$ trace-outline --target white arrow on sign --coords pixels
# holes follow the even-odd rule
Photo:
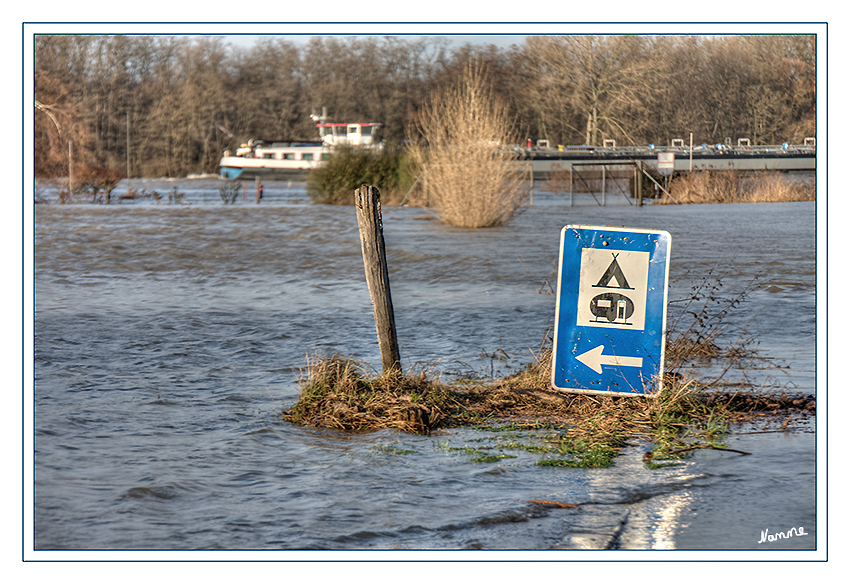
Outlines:
[[[633,367],[642,367],[642,357],[630,357],[611,355],[603,355],[604,346],[600,345],[576,357],[576,359],[599,374],[602,373],[602,365],[607,365]]]

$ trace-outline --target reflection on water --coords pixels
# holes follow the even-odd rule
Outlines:
[[[188,181],[177,186],[188,193],[182,206],[128,201],[112,206],[37,205],[35,232],[36,306],[36,538],[38,548],[373,549],[722,548],[747,546],[752,531],[803,525],[814,534],[814,506],[803,496],[814,483],[812,434],[789,436],[781,457],[768,456],[774,435],[756,435],[752,457],[695,457],[684,466],[650,471],[640,463],[640,446],[607,469],[542,469],[531,455],[480,465],[449,450],[489,436],[487,432],[457,429],[429,438],[392,433],[348,434],[290,426],[277,420],[277,412],[297,399],[297,378],[309,355],[340,352],[378,367],[380,362],[353,209],[311,205],[298,185],[266,185],[263,203],[228,206],[198,197],[204,186]],[[535,193],[534,205],[503,228],[469,231],[445,227],[417,208],[384,208],[384,221],[394,305],[404,365],[451,373],[501,373],[524,367],[541,344],[554,318],[553,284],[560,230],[568,222],[664,229],[673,234],[670,299],[681,298],[711,270],[723,270],[723,294],[734,295],[757,274],[754,290],[728,324],[747,328],[759,341],[759,350],[784,368],[763,374],[789,390],[814,392],[814,204],[631,207],[622,199],[599,208],[592,199]],[[749,500],[739,487],[758,484],[762,495],[749,514],[724,514],[723,529],[712,523],[718,499]],[[581,510],[540,509],[529,500],[562,500],[581,505]],[[774,469],[783,483],[764,482]],[[783,233],[784,246],[775,245],[775,233]]]
[[[693,502],[694,497],[691,493],[686,492],[682,493],[676,493],[666,498],[665,505],[660,511],[657,521],[651,528],[651,544],[648,549],[676,549],[675,535],[679,527],[687,523],[682,520],[685,512]]]

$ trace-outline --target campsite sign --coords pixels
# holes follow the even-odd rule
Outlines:
[[[659,388],[664,358],[667,292],[670,252],[670,234],[664,231],[578,225],[568,225],[561,231],[561,237],[552,370],[552,388],[559,390],[586,393],[640,395],[650,393]]]

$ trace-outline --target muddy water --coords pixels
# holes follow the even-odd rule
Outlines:
[[[358,435],[298,427],[277,420],[279,410],[297,400],[297,377],[308,356],[341,352],[378,367],[380,362],[353,209],[311,205],[300,184],[267,184],[261,205],[248,196],[223,206],[213,181],[177,181],[185,195],[179,205],[145,198],[104,205],[37,205],[35,216],[36,347],[35,352],[35,548],[44,549],[452,550],[457,549],[813,549],[817,530],[814,500],[815,471],[814,424],[792,433],[765,433],[762,427],[740,427],[726,442],[753,455],[706,451],[678,467],[647,470],[640,460],[649,445],[634,444],[608,469],[543,468],[534,464],[539,456],[525,453],[494,463],[475,463],[456,449],[471,444],[498,446],[498,434],[464,429],[421,438],[388,431]],[[684,297],[710,273],[722,273],[720,299],[732,298],[757,277],[744,303],[727,318],[731,336],[746,330],[774,367],[756,373],[756,384],[815,393],[815,312],[814,203],[635,207],[609,194],[606,208],[581,194],[570,208],[568,195],[535,193],[534,204],[504,228],[470,231],[443,226],[420,208],[384,208],[384,224],[403,365],[454,375],[500,374],[526,365],[553,323],[559,230],[567,223],[663,228],[672,234],[671,319]],[[785,531],[804,526],[807,535],[758,544],[762,530]],[[530,500],[570,501],[580,509],[549,509]]]

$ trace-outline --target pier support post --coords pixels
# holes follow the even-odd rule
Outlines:
[[[602,164],[602,206],[606,206],[606,166]]]
[[[642,207],[643,203],[642,201],[643,165],[641,161],[636,162],[636,163],[636,169],[635,184],[637,204],[638,207]]]
[[[364,184],[355,191],[355,204],[358,221],[363,259],[367,283],[373,308],[377,334],[381,355],[383,372],[387,373],[394,369],[400,371],[400,355],[394,318],[382,225],[380,194],[379,190],[373,186]]]

